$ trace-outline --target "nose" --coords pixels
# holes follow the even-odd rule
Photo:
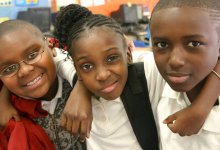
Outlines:
[[[108,78],[110,75],[111,74],[109,69],[103,66],[101,67],[99,67],[97,72],[96,79],[96,80],[101,81],[105,81],[107,78],[108,80]]]
[[[21,78],[27,75],[32,71],[34,70],[34,66],[32,65],[26,64],[25,62],[21,62],[19,68],[18,73],[17,73],[20,78]]]
[[[169,59],[169,64],[171,68],[176,69],[180,68],[185,65],[185,55],[184,50],[181,49],[183,48],[175,48],[171,51]]]

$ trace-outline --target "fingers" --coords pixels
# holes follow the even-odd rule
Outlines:
[[[174,114],[169,116],[162,122],[165,124],[174,124],[176,120],[176,115]]]
[[[80,121],[79,120],[75,120],[73,121],[72,119],[72,124],[71,131],[70,131],[73,135],[74,136],[78,136],[79,135],[80,127]]]
[[[90,136],[90,132],[92,127],[92,118],[93,120],[92,116],[89,120],[87,127],[87,138],[91,137]]]
[[[90,116],[83,116],[81,120],[82,120],[80,124],[80,132],[79,130],[80,134],[80,137],[81,141],[85,141],[85,139],[90,137],[90,133],[92,121],[92,117]]]
[[[87,136],[87,125],[88,121],[86,119],[85,121],[81,121],[80,126],[80,141],[84,142]]]
[[[63,112],[62,114],[61,117],[60,121],[61,120],[60,122],[60,126],[64,128],[66,128],[67,119],[66,114],[65,116]]]
[[[168,128],[174,133],[179,133],[178,129],[177,131],[177,125],[175,120],[175,123],[171,123],[167,124]]]

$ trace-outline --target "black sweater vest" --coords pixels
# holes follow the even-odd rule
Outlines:
[[[134,63],[128,66],[128,78],[126,84],[122,93],[121,98],[123,103],[130,122],[133,130],[138,141],[140,145],[143,150],[159,150],[158,134],[157,132],[156,125],[153,114],[150,101],[148,92],[147,83],[144,70],[144,64],[140,62],[141,63]],[[74,86],[77,80],[77,76],[75,75],[73,80],[73,84]]]
[[[128,66],[128,79],[122,94],[121,97],[130,122],[137,139],[142,149],[147,150],[159,150],[158,134],[157,133],[156,125],[153,114],[150,101],[148,92],[147,83],[144,70],[144,64],[142,63],[134,63],[134,64]]]

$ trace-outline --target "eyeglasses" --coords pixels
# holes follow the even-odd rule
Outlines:
[[[15,75],[19,69],[20,68],[20,64],[23,63],[30,65],[35,63],[39,61],[41,59],[42,55],[42,54],[45,50],[44,47],[45,49],[46,38],[44,38],[44,45],[34,51],[33,51],[27,55],[25,56],[27,57],[23,58],[25,59],[15,64],[12,64],[6,67],[0,71],[0,77],[11,77]]]

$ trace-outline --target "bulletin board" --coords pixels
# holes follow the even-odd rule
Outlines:
[[[19,11],[26,11],[28,8],[33,7],[50,7],[50,3],[49,0],[0,0],[0,22],[11,19],[16,19]]]
[[[38,0],[15,0],[15,5],[18,6],[34,6],[38,5]]]
[[[10,7],[12,4],[12,0],[0,0],[0,7]]]

